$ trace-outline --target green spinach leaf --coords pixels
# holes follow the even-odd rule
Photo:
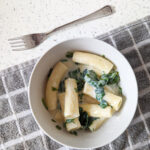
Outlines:
[[[104,89],[104,88],[100,86],[96,88],[95,90],[96,96],[96,98],[100,103],[103,98],[105,94]]]
[[[81,126],[82,124],[83,129],[88,129],[90,125],[91,125],[94,120],[99,119],[95,117],[89,117],[87,112],[85,111],[80,107],[79,109],[80,113],[80,115],[79,119]]]
[[[62,59],[59,61],[63,62],[67,62],[69,60],[65,59]]]
[[[56,128],[59,130],[61,130],[61,127],[58,125],[56,125]]]
[[[45,102],[44,98],[42,98],[42,102],[45,108],[48,110],[48,108]]]
[[[69,123],[74,122],[74,119],[68,119],[67,118],[66,123]]]
[[[57,91],[58,89],[54,87],[52,87],[52,91]]]
[[[51,121],[56,122],[54,119],[51,119]]]
[[[122,96],[122,89],[119,85],[119,92]]]
[[[118,72],[116,71],[113,72],[108,75],[109,76],[109,80],[108,84],[114,84],[114,83],[118,84],[120,80],[120,77]]]
[[[53,70],[53,69],[52,67],[49,71],[48,75],[48,79],[49,78]]]
[[[84,86],[85,81],[84,80],[82,73],[81,73],[79,68],[75,70],[69,72],[68,75],[69,77],[75,79],[77,83],[77,88],[78,92],[82,90]]]
[[[107,107],[108,105],[108,104],[105,100],[101,100],[100,104],[99,105],[103,108]]]
[[[86,70],[84,73],[84,80],[92,86],[95,87],[96,99],[99,101],[101,101],[103,97],[105,94],[103,85],[100,84],[99,79],[99,78],[93,70]]]
[[[66,55],[67,58],[72,58],[73,56],[73,52],[67,52]]]
[[[80,93],[79,96],[80,99],[82,99],[84,94],[82,93]]]
[[[70,131],[70,134],[72,134],[76,136],[79,134],[75,131]]]

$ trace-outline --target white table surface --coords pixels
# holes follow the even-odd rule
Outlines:
[[[0,0],[0,70],[4,69],[11,66],[37,57],[42,55],[46,51],[59,42],[69,39],[79,37],[94,37],[101,34],[109,31],[120,26],[125,25],[131,22],[135,21],[144,17],[150,15],[150,0],[10,0]],[[85,15],[105,5],[106,4],[110,4],[115,7],[116,13],[111,16],[82,24],[74,25],[70,27],[56,32],[52,34],[48,40],[35,49],[24,51],[16,52],[12,51],[8,42],[7,39],[13,37],[20,35],[36,32],[43,32],[53,28],[54,27],[72,20]]]

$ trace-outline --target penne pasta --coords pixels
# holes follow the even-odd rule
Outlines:
[[[55,116],[54,115],[54,120],[55,120],[60,123],[63,123],[64,122],[64,118],[61,111],[59,110],[57,110]]]
[[[120,109],[122,102],[122,97],[120,96],[115,95],[111,93],[106,90],[105,91],[105,95],[103,99],[107,101],[109,105],[111,105],[115,111],[118,111]]]
[[[92,97],[92,98],[96,98],[95,88],[94,87],[90,85],[86,82],[84,85],[83,92],[85,94]]]
[[[84,95],[83,94],[82,102],[84,103],[95,104],[99,104],[99,103],[96,99],[91,97],[92,96]]]
[[[115,84],[111,84],[113,85],[106,85],[105,84],[104,89],[111,93],[115,94],[116,95],[122,95],[120,93],[119,86]]]
[[[108,92],[105,88],[105,96],[102,98],[107,101],[109,105],[111,105],[115,111],[118,111],[120,109],[122,102],[122,97],[120,96],[118,96],[110,92]],[[96,98],[95,90],[94,87],[93,87],[87,83],[85,83],[83,91],[83,93],[88,95],[94,98]]]
[[[104,117],[108,118],[112,116],[113,111],[111,107],[109,106],[108,106],[105,108],[104,109],[99,106],[100,105],[94,104],[80,104],[80,107],[84,108],[82,109],[87,112],[89,116],[94,117],[100,117],[98,118]]]
[[[79,121],[79,118],[75,118],[73,122],[69,123],[66,124],[66,127],[67,131],[73,131],[78,129],[82,126],[81,125]]]
[[[46,92],[46,104],[48,108],[49,111],[55,110],[57,107],[57,89],[58,91],[60,81],[68,69],[63,63],[59,62],[55,65],[50,77],[49,78],[48,83],[47,81]]]
[[[64,113],[64,117],[67,119],[71,119],[79,117],[79,108],[78,97],[78,93],[76,92],[77,86],[76,80],[71,78],[67,78],[69,79],[65,80],[65,98]]]
[[[46,104],[48,107],[48,109],[50,112],[56,109],[57,107],[57,91],[59,87],[60,80],[61,80],[68,69],[63,63],[59,62],[54,66],[54,67],[50,77],[47,83],[46,90]]]
[[[72,61],[73,60],[75,62],[91,66],[101,71],[102,72],[106,73],[106,74],[110,72],[112,69],[114,65],[108,60],[100,56],[94,54],[83,52],[74,52],[73,57]]]
[[[106,118],[101,118],[94,120],[90,126],[89,127],[90,131],[94,131],[101,127],[101,125],[108,119]]]

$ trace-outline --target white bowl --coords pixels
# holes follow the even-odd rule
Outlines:
[[[37,123],[49,137],[61,144],[69,146],[75,148],[94,148],[103,146],[111,142],[122,134],[129,125],[136,111],[138,95],[138,91],[136,79],[133,71],[130,65],[123,55],[117,50],[113,47],[102,41],[94,39],[88,38],[81,38],[79,39],[75,39],[63,42],[55,46],[45,53],[38,62],[35,67],[31,76],[29,90],[29,100],[33,115]],[[93,133],[84,131],[78,132],[78,136],[71,135],[64,130],[60,130],[56,129],[56,123],[51,121],[51,117],[48,111],[44,107],[41,100],[43,96],[44,98],[45,82],[46,82],[48,73],[51,67],[64,56],[67,51],[71,51],[74,50],[80,50],[92,53],[105,55],[109,59],[116,65],[120,75],[121,81],[121,86],[123,90],[123,94],[125,95],[126,99],[120,111],[118,112],[111,118],[103,124],[101,128],[94,132]]]

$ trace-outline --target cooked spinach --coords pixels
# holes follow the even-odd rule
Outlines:
[[[85,81],[95,88],[96,98],[100,103],[100,105],[103,109],[104,108],[109,105],[108,104],[107,102],[103,100],[103,98],[105,94],[104,89],[104,85],[106,85],[108,81],[108,77],[104,75],[103,74],[99,80],[99,78],[93,70],[86,70],[84,74],[85,75],[84,78]]]
[[[79,63],[75,62],[75,65],[79,65]]]
[[[100,78],[99,78],[93,70],[89,70],[85,69],[83,75],[84,73],[84,80],[88,83],[95,88],[96,98],[100,103],[100,105],[103,109],[104,108],[109,105],[108,104],[104,99],[103,101],[103,98],[105,94],[104,90],[104,86],[108,84],[118,84],[120,80],[119,74],[118,72],[113,70],[114,71],[112,71],[108,74],[102,74]],[[120,91],[121,93],[121,89],[120,87]]]
[[[91,85],[95,87],[99,86],[98,85],[98,76],[96,74],[93,70],[89,70],[85,69],[83,73],[84,77],[84,80]]]
[[[61,130],[61,127],[58,125],[56,125],[56,128],[59,130]]]
[[[67,58],[72,58],[73,56],[73,52],[67,52],[66,55]]]
[[[76,80],[77,84],[78,91],[81,91],[83,89],[84,85],[84,83],[85,83],[83,78],[81,77],[80,77]]]
[[[65,59],[62,59],[59,61],[63,62],[67,62],[69,60]]]
[[[75,79],[77,83],[77,90],[80,91],[83,89],[85,81],[84,83],[84,80],[82,72],[81,73],[79,68],[78,68],[72,71],[68,72],[68,76],[71,78]]]
[[[64,80],[60,82],[58,91],[61,92],[65,92],[65,82],[64,84],[65,80],[64,78]]]
[[[66,122],[64,122],[63,125],[64,128],[66,128]]]
[[[122,89],[119,85],[119,92],[122,96]]]
[[[65,129],[66,128],[66,124],[69,123],[74,122],[74,119],[67,119],[64,123],[63,125]]]
[[[99,85],[99,78],[93,70],[88,70],[84,72],[87,72],[85,73],[84,74],[84,80],[88,83],[95,88],[96,98],[98,101],[101,101],[104,95],[105,95],[104,88],[102,85]]]
[[[69,71],[68,74],[69,77],[77,80],[79,77],[80,73],[80,69],[78,68],[72,71]]]
[[[109,73],[108,76],[109,79],[108,84],[114,84],[114,83],[118,84],[120,80],[120,77],[118,72],[117,71],[113,71]]]
[[[77,136],[79,134],[75,131],[70,131],[69,133],[74,135]]]
[[[102,76],[101,74],[101,77],[99,81],[98,82],[99,87],[100,86],[104,86],[107,85],[107,84],[109,80],[109,78],[107,74],[103,74]]]
[[[119,73],[117,71],[113,71],[108,74],[102,74],[101,76],[98,84],[101,86],[104,86],[108,84],[118,84],[120,80]]]
[[[108,103],[104,100],[102,99],[99,105],[103,108],[107,107],[108,105]]]
[[[51,119],[51,121],[56,122],[54,119]]]
[[[79,109],[80,113],[80,115],[79,119],[81,126],[82,124],[83,129],[88,129],[90,125],[91,125],[94,120],[99,119],[95,117],[89,117],[87,112],[85,111],[80,107]]]
[[[76,88],[74,88],[75,92],[79,93],[78,92],[78,89]]]
[[[52,87],[52,91],[57,91],[58,89],[54,87]]]
[[[66,123],[69,123],[74,122],[74,119],[68,119],[67,118]]]
[[[53,69],[52,67],[49,71],[48,75],[48,79],[49,78],[53,70]]]
[[[48,110],[48,108],[45,102],[44,98],[42,98],[42,102],[45,108]]]
[[[103,98],[105,94],[104,89],[103,87],[99,86],[95,89],[96,97],[96,98],[99,102],[100,101],[101,104],[101,101]]]
[[[80,93],[79,96],[80,99],[82,99],[84,94],[82,93]]]
[[[106,58],[105,55],[100,55],[104,58]]]

